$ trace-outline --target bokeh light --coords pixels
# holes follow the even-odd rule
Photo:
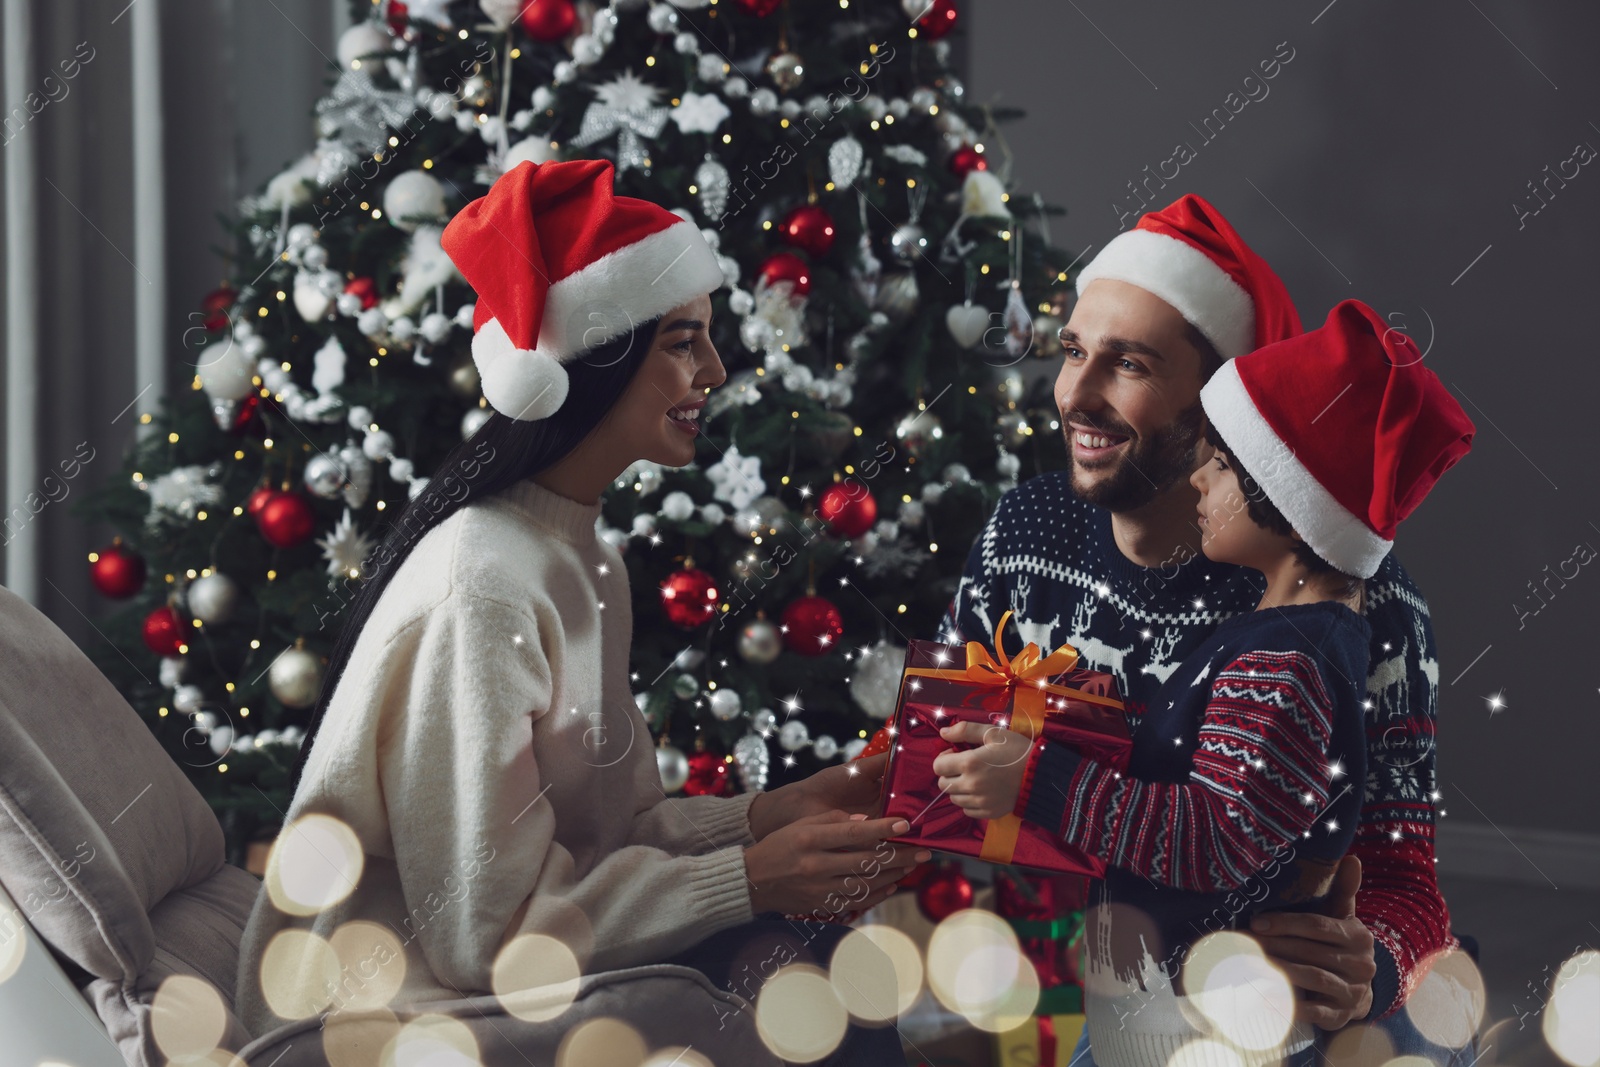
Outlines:
[[[364,854],[355,832],[343,821],[329,815],[311,814],[299,818],[282,830],[270,850],[264,882],[273,905],[286,914],[298,916],[312,916],[345,899],[358,884],[364,865]]]
[[[1455,949],[1437,955],[1425,963],[1424,976],[1407,1000],[1404,1008],[1411,1022],[1424,1037],[1436,1044],[1456,1049],[1465,1047],[1481,1024],[1487,1001],[1485,985],[1477,966],[1464,950]],[[1600,1001],[1594,1006],[1600,1010]]]
[[[218,991],[209,983],[198,977],[187,975],[174,975],[165,979],[158,988],[151,1002],[151,1035],[158,1048],[169,1060],[180,1061],[206,1055],[217,1048],[227,1029],[228,1009]]]
[[[388,927],[365,919],[342,923],[328,939],[339,963],[340,971],[333,1002],[341,1010],[358,1011],[386,1007],[403,986],[407,967],[404,948],[398,936]]]
[[[629,1024],[614,1018],[600,1017],[583,1021],[565,1035],[556,1053],[555,1067],[639,1067],[646,1057],[647,1045],[641,1035]]]
[[[1168,1060],[1167,1067],[1243,1067],[1243,1061],[1236,1050],[1223,1042],[1202,1038],[1189,1041],[1179,1048]]]
[[[1552,985],[1551,997],[1544,1011],[1543,1034],[1552,1051],[1571,1067],[1594,1067],[1600,1063],[1600,952],[1585,949],[1565,960]]]
[[[581,973],[577,958],[564,941],[542,934],[520,934],[506,943],[496,957],[491,974],[491,988],[508,1013],[527,1022],[541,1022],[553,1019],[565,1012],[577,995]]]
[[[386,1009],[371,1009],[359,1013],[339,1012],[329,1014],[324,1020],[321,1032],[324,1055],[330,1067],[382,1067],[384,1051],[401,1029],[401,1024],[393,1012]]]
[[[410,1021],[403,1026],[384,1050],[379,1067],[483,1067],[476,1040],[468,1027],[461,1020],[441,1015],[427,1014]]]
[[[904,931],[882,924],[874,924],[851,930],[838,944],[831,959],[829,977],[841,1002],[852,1017],[875,1022],[891,1020],[908,1011],[921,993],[923,975],[922,958],[915,943]]]
[[[19,910],[7,902],[0,909],[0,983],[4,982],[14,975],[20,967],[26,951],[26,929],[24,920]]]
[[[699,1052],[680,1046],[667,1046],[650,1054],[640,1067],[715,1067],[713,1061]]]
[[[330,1004],[339,978],[339,961],[331,945],[323,938],[309,931],[291,928],[280,931],[272,937],[263,953],[259,968],[261,993],[268,1007],[279,1016],[291,1020],[308,1018],[320,1012]]]
[[[775,1055],[792,1062],[807,1063],[822,1059],[836,1049],[843,1039],[848,1026],[848,1015],[826,974],[814,966],[797,964],[782,968],[762,986],[756,1001],[756,1022],[760,1038]]]
[[[947,1007],[965,1016],[974,1027],[996,1033],[1012,1029],[1027,1021],[1038,1001],[1039,989],[1037,971],[1022,952],[1012,927],[994,913],[980,909],[967,909],[950,915],[935,929],[929,940],[927,971],[928,984],[937,998]]]
[[[1294,1021],[1294,991],[1283,971],[1268,960],[1256,939],[1235,931],[1220,931],[1206,935],[1194,943],[1183,967],[1183,986],[1189,1003],[1205,1016],[1219,1036],[1245,1050],[1264,1051],[1282,1045]]]

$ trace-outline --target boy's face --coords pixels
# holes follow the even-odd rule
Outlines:
[[[1142,288],[1110,279],[1096,279],[1086,287],[1061,334],[1065,358],[1054,389],[1066,440],[1073,492],[1082,500],[1116,511],[1134,510],[1184,480],[1196,467],[1203,418],[1199,398],[1202,356],[1188,338],[1189,326],[1174,307]]]
[[[1198,506],[1198,523],[1202,535],[1201,550],[1212,560],[1236,564],[1264,571],[1277,565],[1293,548],[1292,538],[1258,525],[1249,515],[1245,496],[1231,457],[1220,451],[1213,451],[1212,456],[1192,473],[1190,483],[1202,494]]]

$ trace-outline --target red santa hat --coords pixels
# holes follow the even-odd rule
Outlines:
[[[1391,548],[1397,525],[1413,511],[1440,476],[1468,452],[1476,427],[1435,374],[1424,366],[1416,344],[1361,301],[1346,300],[1334,307],[1322,327],[1228,361],[1201,390],[1204,411],[1243,468],[1317,555],[1346,574],[1370,578]]]
[[[1198,195],[1187,194],[1164,209],[1143,215],[1133,229],[1115,236],[1079,274],[1075,285],[1079,295],[1097,277],[1117,280],[1143,288],[1170,304],[1213,345],[1225,360],[1302,332],[1301,322],[1282,280],[1240,237],[1219,211]]]
[[[613,164],[601,159],[538,164],[525,161],[500,177],[485,195],[467,205],[443,230],[442,247],[477,294],[472,351],[486,400],[494,409],[514,419],[533,421],[551,416],[567,398],[568,376],[563,364],[725,283],[714,253],[694,224],[651,202],[613,195]]]

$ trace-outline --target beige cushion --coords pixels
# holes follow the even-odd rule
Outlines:
[[[86,991],[130,1064],[160,1063],[149,1035],[149,1001],[163,977],[187,973],[204,978],[230,1003],[239,939],[258,885],[253,877],[224,863],[224,839],[217,818],[137,714],[73,642],[41,613],[0,587],[0,803],[0,881],[42,939],[69,964],[93,977]],[[236,1042],[245,1036],[229,1010],[227,1034]]]

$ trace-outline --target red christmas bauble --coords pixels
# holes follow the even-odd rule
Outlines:
[[[279,491],[270,485],[262,485],[253,491],[247,499],[245,506],[246,513],[252,518],[258,518],[261,511]]]
[[[572,0],[531,0],[521,11],[519,18],[523,29],[530,37],[543,42],[553,42],[563,39],[571,33],[577,21],[577,13]]]
[[[102,595],[115,599],[123,599],[133,596],[143,588],[146,575],[145,560],[138,554],[118,542],[97,552],[96,558],[91,564],[91,581]]]
[[[877,519],[878,509],[875,499],[865,486],[854,480],[830,485],[821,495],[818,505],[818,513],[838,536],[846,538],[858,537],[870,530]]]
[[[697,796],[703,795],[720,796],[730,795],[732,791],[731,777],[728,773],[728,764],[723,756],[713,751],[696,751],[688,756],[689,775],[682,790],[686,795]]]
[[[901,890],[918,888],[942,868],[936,860],[914,865],[909,873],[897,883]]]
[[[406,33],[409,16],[408,5],[400,0],[389,0],[385,14],[385,20],[393,33],[402,36]]]
[[[228,286],[222,286],[212,291],[202,298],[201,309],[206,314],[202,324],[206,330],[214,332],[219,331],[227,327],[229,323],[228,312],[237,298],[237,292]]]
[[[973,170],[987,170],[988,166],[984,154],[977,152],[972,146],[965,146],[953,152],[949,160],[949,169],[959,177],[963,178]]]
[[[958,13],[953,0],[933,0],[931,6],[917,21],[917,25],[923,36],[930,40],[937,40],[949,33],[957,21]]]
[[[265,431],[260,421],[256,418],[261,399],[258,393],[253,393],[239,402],[236,409],[232,425],[229,432],[238,436],[249,430],[257,431],[263,436]]]
[[[814,595],[800,598],[787,606],[782,617],[782,628],[786,647],[800,654],[814,656],[823,655],[836,646],[844,630],[842,617],[837,607],[825,598]]]
[[[931,922],[938,923],[959,911],[971,907],[974,896],[973,886],[958,866],[950,866],[939,870],[924,880],[917,888],[917,901],[919,909]]]
[[[854,758],[858,760],[867,758],[889,750],[892,746],[893,740],[886,725],[877,730],[860,753]]]
[[[165,657],[175,656],[181,653],[186,635],[182,620],[172,606],[164,605],[152,611],[143,622],[142,634],[147,647],[157,655]]]
[[[834,221],[826,210],[816,204],[806,204],[795,208],[780,222],[780,232],[789,243],[815,256],[825,255],[833,245],[836,232]]]
[[[763,18],[767,17],[777,10],[782,0],[734,0],[736,6],[753,15]]]
[[[280,548],[290,548],[300,544],[310,537],[315,527],[315,516],[309,501],[301,494],[294,492],[278,492],[263,505],[255,516],[260,533],[271,544]]]
[[[344,292],[354,294],[360,297],[363,310],[370,308],[379,302],[379,296],[376,284],[372,278],[367,276],[360,276],[350,280],[344,287]]]
[[[799,257],[789,252],[779,252],[768,258],[760,269],[760,277],[770,285],[783,281],[793,282],[792,296],[799,297],[807,295],[811,289],[810,267]]]
[[[683,629],[693,629],[709,621],[714,616],[720,596],[712,574],[696,568],[686,568],[670,575],[661,583],[660,593],[663,609],[670,621]]]

